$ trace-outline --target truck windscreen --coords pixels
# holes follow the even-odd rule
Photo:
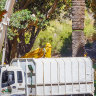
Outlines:
[[[11,85],[15,83],[14,72],[15,71],[4,71],[2,74],[2,87],[6,87]]]

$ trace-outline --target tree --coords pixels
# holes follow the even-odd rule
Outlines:
[[[12,58],[19,57],[23,56],[24,54],[30,51],[40,31],[40,30],[44,30],[46,27],[49,21],[56,18],[59,14],[61,9],[64,4],[66,5],[65,10],[69,10],[67,9],[70,8],[71,4],[71,0],[16,0],[16,3],[14,8],[14,12],[12,16],[10,21],[10,25],[8,29],[8,35],[7,33],[8,37],[7,43],[6,58],[6,62],[9,63]]]
[[[72,30],[73,28],[72,37],[72,56],[75,56],[73,57],[78,56],[84,56],[84,49],[85,41],[84,38],[85,40],[84,35],[84,31],[83,33],[84,28],[84,24],[85,10],[85,4],[84,0],[77,0],[79,1],[75,0],[72,0]]]
[[[91,9],[93,13],[94,21],[94,28],[96,28],[96,0],[84,0],[86,1],[83,0],[79,1],[81,0],[76,1],[78,0],[74,1],[76,0],[72,0],[73,2],[73,6],[74,4],[73,8],[74,6],[79,5],[78,7],[80,7],[74,11],[73,12],[73,18],[74,16],[73,21],[74,22],[76,23],[73,23],[73,27],[72,38],[72,42],[73,56],[84,56],[84,51],[85,51],[84,47],[85,45],[84,32],[83,33],[84,25],[84,8],[85,10],[84,5],[85,7],[84,1],[86,3],[86,7],[87,9]],[[82,12],[80,12],[81,9]],[[77,26],[77,28],[73,28],[76,27]],[[79,26],[78,24],[79,22]]]
[[[40,31],[40,30],[44,30],[45,29],[47,25],[50,20],[56,18],[60,12],[59,13],[59,9],[60,9],[62,5],[63,7],[64,1],[62,0],[15,0],[17,1],[14,8],[14,13],[11,18],[10,23],[10,25],[8,29],[8,34],[7,34],[9,38],[7,41],[6,56],[6,62],[9,63],[11,59],[16,57],[20,57],[24,55],[31,50],[32,47]]]

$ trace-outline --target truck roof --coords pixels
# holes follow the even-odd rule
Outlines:
[[[25,60],[31,61],[42,60],[46,60],[59,59],[74,59],[74,60],[78,59],[76,60],[81,59],[90,59],[91,61],[90,57],[61,57],[59,58],[16,58],[12,59],[11,63],[12,65],[12,62],[17,62],[18,60],[23,61],[27,61]]]
[[[7,66],[3,67],[4,71],[6,69],[11,71],[12,69],[12,71],[15,70],[22,70],[22,68],[15,66]]]

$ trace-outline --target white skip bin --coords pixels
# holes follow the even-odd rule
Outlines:
[[[25,72],[26,90],[26,96],[35,96],[56,95],[67,95],[84,94],[88,94],[93,95],[94,93],[94,72],[92,66],[92,62],[90,58],[82,57],[72,57],[68,58],[49,58],[31,59],[14,59],[12,62],[12,66],[17,66],[21,67],[24,71]],[[31,79],[30,72],[28,68],[28,65],[32,65],[33,70],[32,79],[31,81]],[[32,85],[31,83],[32,81]],[[17,63],[19,64],[16,64]]]

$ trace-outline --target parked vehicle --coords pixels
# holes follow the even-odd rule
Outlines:
[[[42,96],[55,95],[59,96],[60,95],[68,95],[78,96],[76,95],[93,96],[94,94],[94,72],[92,62],[90,58],[84,57],[72,57],[68,58],[40,58],[36,59],[32,58],[21,58],[13,59],[9,66],[1,66],[0,69],[0,80],[1,84],[0,85],[1,87],[0,92],[1,90],[1,94],[0,96]]]

